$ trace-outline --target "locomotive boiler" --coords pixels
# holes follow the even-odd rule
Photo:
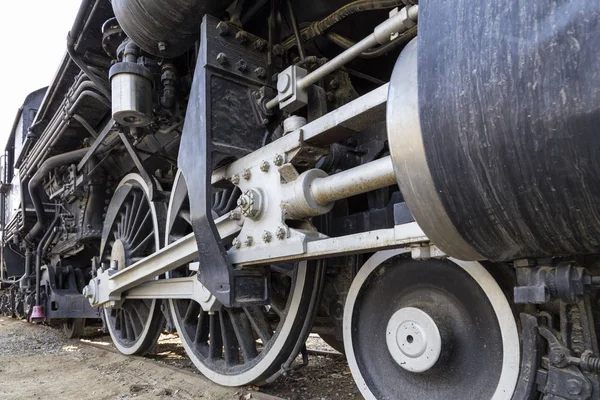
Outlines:
[[[600,134],[600,4],[593,0],[471,2],[463,0],[255,0],[84,0],[66,41],[67,53],[49,87],[30,94],[18,113],[5,153],[0,194],[2,202],[2,312],[35,321],[62,325],[69,336],[81,336],[85,321],[101,320],[118,350],[127,355],[148,353],[164,329],[175,330],[194,365],[213,382],[228,386],[269,383],[298,366],[296,361],[311,331],[345,354],[357,386],[367,399],[591,399],[600,397],[600,355],[598,338],[600,269]]]

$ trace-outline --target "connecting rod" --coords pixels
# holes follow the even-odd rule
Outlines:
[[[293,181],[263,188],[262,192],[274,196],[264,203],[268,210],[262,214],[277,215],[285,214],[288,219],[301,219],[329,212],[335,201],[395,184],[396,182],[390,157],[385,157],[330,176],[320,170],[312,169],[300,175]],[[156,295],[163,298],[169,297],[171,290],[179,286],[184,292],[173,296],[197,296],[198,291],[187,280],[159,287],[148,281],[172,269],[191,262],[198,257],[198,250],[194,234],[192,233],[121,271],[114,269],[101,270],[85,289],[84,294],[93,306],[105,305],[116,306],[129,292],[131,296]],[[350,253],[403,246],[428,239],[416,224],[407,224],[392,229],[369,232],[337,238],[327,238],[322,235],[307,236],[301,251],[288,249],[285,244],[293,239],[267,244],[283,250],[276,254],[257,245],[239,250],[235,248],[228,250],[231,261],[239,266],[259,263],[274,257],[279,259],[296,260]],[[327,135],[334,127],[346,124],[359,114],[363,115],[371,110],[379,109],[386,100],[387,84],[360,98],[284,137],[214,172],[212,179],[214,183],[239,173],[245,168],[257,165],[269,155],[299,151],[307,140],[326,143],[331,135]],[[261,223],[260,217],[254,219],[235,216],[235,210],[215,220],[215,224],[222,240],[232,237],[245,229]],[[141,291],[135,287],[143,283],[148,288]],[[329,140],[340,140],[336,136]],[[256,181],[259,186],[263,179]],[[345,242],[349,246],[340,246]]]

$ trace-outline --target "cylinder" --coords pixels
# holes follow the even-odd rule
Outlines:
[[[387,108],[388,137],[399,186],[410,210],[421,227],[434,243],[448,254],[463,260],[489,259],[495,261],[600,253],[600,136],[597,131],[600,124],[600,55],[597,50],[600,42],[600,3],[595,0],[559,1],[554,7],[539,7],[539,3],[514,0],[499,0],[489,3],[461,0],[446,8],[441,0],[420,3],[418,44],[414,41],[401,53],[391,80]]]
[[[234,0],[171,0],[167,2],[163,0],[113,0],[112,5],[115,16],[124,32],[141,48],[147,52],[156,56],[168,58],[177,57],[189,49],[199,37],[202,18],[206,14],[214,15],[223,12]]]
[[[111,67],[109,75],[111,84],[112,94],[112,109],[113,119],[121,125],[133,127],[140,127],[148,125],[152,119],[152,94],[153,76],[145,67],[131,62],[123,62],[115,64]]]

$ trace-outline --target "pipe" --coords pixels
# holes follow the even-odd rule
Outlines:
[[[392,33],[402,33],[406,31],[416,23],[418,16],[418,5],[410,7],[406,7],[396,14],[374,28],[373,33],[340,54],[328,62],[294,83],[298,91],[304,90],[359,56],[364,52],[378,45],[383,45],[390,42]],[[266,106],[271,110],[275,108],[279,105],[279,95],[268,102]],[[280,73],[279,77],[285,77],[287,74]]]
[[[304,49],[302,41],[302,37],[299,28],[297,19],[292,5],[290,0],[286,0],[286,4],[288,9],[289,16],[296,41],[296,43],[300,60],[304,60],[306,55]]]
[[[372,59],[377,58],[401,46],[406,44],[416,36],[417,30],[415,26],[396,39],[386,44],[366,51],[360,54],[360,57],[364,59]],[[347,49],[355,45],[355,42],[343,36],[333,32],[326,33],[326,38],[342,48]]]
[[[32,254],[31,249],[30,247],[26,247],[25,256],[25,270],[23,276],[19,279],[19,283],[22,290],[23,289],[30,285],[28,285],[28,279],[31,273],[31,262]]]
[[[312,24],[301,31],[301,36],[304,41],[307,42],[322,34],[346,18],[359,12],[386,9],[405,6],[403,0],[358,0],[342,7],[323,19]],[[294,44],[296,38],[292,37],[283,42],[283,46],[287,49],[291,48]]]
[[[39,190],[45,176],[55,167],[74,162],[85,156],[89,148],[80,149],[57,155],[49,158],[43,163],[30,180],[28,184],[28,188],[32,202],[34,206],[37,218],[37,222],[25,237],[26,242],[31,243],[41,232],[44,226],[45,214]]]
[[[98,90],[108,99],[110,99],[110,91],[97,75],[95,75],[83,61],[81,57],[75,52],[74,47],[74,39],[71,35],[70,31],[67,37],[67,51],[70,57],[81,70],[81,71],[87,75],[90,80],[96,84]]]
[[[41,271],[41,263],[42,253],[54,237],[55,233],[54,228],[60,219],[59,213],[57,213],[49,228],[45,233],[38,245],[36,252],[36,267],[35,298],[35,306],[41,306],[40,301]]]

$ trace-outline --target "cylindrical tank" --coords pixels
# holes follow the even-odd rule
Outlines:
[[[179,56],[191,47],[200,34],[200,25],[204,15],[222,12],[234,1],[232,0],[113,0],[112,4],[114,13],[122,29],[140,48],[153,55],[168,58]]]
[[[564,255],[600,253],[600,72],[600,3],[596,0],[557,1],[548,6],[515,0],[497,0],[493,2],[454,1],[451,8],[442,0],[420,1],[418,42],[411,43],[399,58],[391,82],[388,103],[388,135],[397,179],[404,197],[416,220],[432,241],[448,254],[465,260],[488,259],[496,261]]]

